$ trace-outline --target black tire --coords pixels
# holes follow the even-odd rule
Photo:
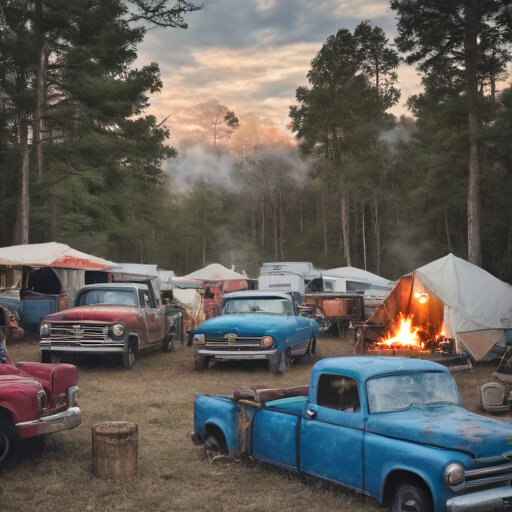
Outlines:
[[[162,343],[162,351],[165,352],[170,352],[174,351],[174,342],[173,344],[174,339],[173,335],[168,333],[164,338],[163,342]]]
[[[205,441],[203,446],[206,456],[224,455],[228,455],[228,451],[226,447],[224,442],[213,435],[210,435]]]
[[[122,357],[122,364],[123,368],[128,369],[132,369],[134,361],[135,361],[135,354],[133,350],[133,345],[130,341],[127,346],[127,350],[123,352]]]
[[[43,363],[47,364],[51,363],[51,352],[46,350],[41,352],[41,363]]]
[[[0,414],[0,469],[8,468],[14,465],[18,451],[19,440],[16,429],[12,421],[4,415]]]
[[[194,365],[194,369],[197,371],[205,371],[208,369],[209,365],[209,358],[205,356],[195,354]]]
[[[423,486],[419,485],[415,482],[404,482],[396,487],[393,495],[392,508],[392,512],[433,512],[433,507],[432,500],[428,493]]]
[[[316,354],[317,344],[317,338],[314,336],[312,336],[309,351],[310,355],[312,355]]]

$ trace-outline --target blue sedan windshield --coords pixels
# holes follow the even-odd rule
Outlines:
[[[427,373],[416,373],[397,375],[392,375],[375,378],[368,381],[367,388],[370,413],[393,412],[407,410],[413,405],[422,405],[444,403],[458,405],[459,401],[458,392],[453,377],[449,374],[438,372],[429,372]]]
[[[294,315],[293,306],[291,302],[283,299],[261,298],[247,298],[243,298],[235,299],[231,299],[227,301],[224,307],[224,314],[236,314],[259,313],[274,314],[292,316]]]

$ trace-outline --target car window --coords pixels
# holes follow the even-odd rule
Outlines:
[[[151,308],[151,301],[150,299],[148,290],[139,290],[139,302],[141,307],[144,308]]]
[[[276,314],[290,316],[294,316],[294,310],[293,305],[290,300],[275,298],[244,298],[231,299],[226,302],[224,308],[224,314],[235,314],[258,313]]]
[[[136,301],[135,294],[129,290],[95,290],[88,290],[79,295],[78,306],[99,304],[114,305],[123,305],[136,306]]]
[[[422,405],[444,403],[458,405],[459,401],[458,392],[453,378],[450,374],[438,372],[426,372],[397,375],[392,375],[375,378],[368,381],[367,388],[370,413],[393,412],[407,410],[413,405]]]
[[[317,395],[317,405],[328,408],[346,412],[357,413],[361,411],[357,381],[349,377],[337,375],[324,374],[320,376]]]

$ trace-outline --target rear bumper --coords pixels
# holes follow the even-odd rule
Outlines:
[[[452,498],[446,502],[446,508],[447,512],[491,512],[512,511],[512,486],[508,486],[490,490],[482,491]]]
[[[194,445],[199,446],[203,444],[203,440],[200,435],[193,430],[191,432],[191,439]]]
[[[271,350],[220,350],[200,349],[196,349],[196,354],[202,356],[209,357],[220,360],[254,360],[271,359],[276,360],[279,356],[277,349]]]

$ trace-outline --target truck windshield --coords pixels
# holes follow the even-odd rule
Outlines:
[[[439,404],[441,403],[459,405],[459,399],[458,392],[453,377],[449,374],[437,372],[415,373],[399,375],[392,375],[375,378],[368,381],[367,389],[370,413],[377,413],[401,411],[406,410],[415,405]]]
[[[107,289],[99,290],[93,289],[95,290],[88,290],[84,292],[78,297],[77,306],[81,306],[98,304],[119,305],[135,306],[137,297],[136,297],[135,293],[129,290],[109,290]]]
[[[260,298],[242,298],[238,299],[231,299],[227,301],[224,307],[224,314],[240,314],[253,313],[274,314],[290,316],[294,316],[293,304],[289,301],[284,299]]]

